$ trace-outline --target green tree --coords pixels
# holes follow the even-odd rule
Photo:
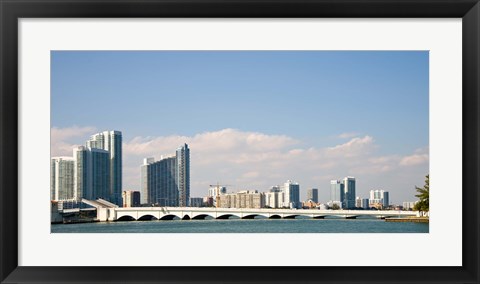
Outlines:
[[[338,204],[333,204],[331,208],[331,209],[335,210],[339,210],[340,208]]]
[[[425,186],[424,184],[423,188],[416,187],[416,190],[418,194],[414,196],[419,197],[419,201],[415,204],[414,209],[414,210],[421,211],[429,211],[429,175],[426,175],[425,182]]]

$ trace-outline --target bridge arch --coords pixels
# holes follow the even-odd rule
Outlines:
[[[299,216],[301,215],[291,214],[293,215],[284,215],[283,218],[286,219],[294,219]]]
[[[147,221],[158,220],[158,218],[150,214],[146,214],[141,216],[136,220],[141,221]]]
[[[280,215],[276,214],[269,216],[269,219],[281,219],[282,217]]]
[[[197,215],[192,217],[191,219],[194,220],[204,220],[208,218],[208,217],[213,218],[211,215],[205,214],[199,214]]]
[[[261,217],[257,219],[263,219],[268,218],[269,217],[263,214],[258,214],[254,213],[256,214],[250,214],[242,216],[241,220],[242,219],[256,219],[258,218],[256,217]]]
[[[168,214],[163,216],[159,219],[162,220],[173,220],[177,218],[179,218],[179,217],[173,214]]]
[[[256,214],[250,214],[248,215],[242,216],[241,219],[256,219],[254,218],[260,215]]]
[[[187,214],[185,214],[182,218],[182,220],[190,220],[191,219],[189,215]]]
[[[239,218],[241,217],[235,214],[225,213],[226,214],[222,214],[216,217],[216,219],[231,219],[231,217],[234,217]]]
[[[128,215],[124,215],[116,219],[116,221],[133,221],[137,220],[132,216]]]

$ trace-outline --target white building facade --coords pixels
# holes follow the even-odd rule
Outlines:
[[[51,159],[51,199],[56,201],[73,199],[75,195],[74,184],[74,174],[75,162],[72,157],[55,157]]]

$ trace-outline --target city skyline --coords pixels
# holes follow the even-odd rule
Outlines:
[[[356,196],[367,197],[370,190],[385,190],[391,193],[391,204],[415,200],[415,185],[421,186],[428,171],[428,52],[264,52],[52,52],[52,156],[70,155],[72,145],[80,145],[90,134],[107,129],[120,129],[123,133],[123,189],[140,190],[140,166],[144,158],[153,156],[158,159],[186,142],[192,150],[191,161],[191,197],[205,196],[210,183],[230,184],[229,191],[252,189],[263,191],[286,180],[296,180],[301,186],[301,200],[305,199],[307,188],[318,188],[319,201],[327,202],[330,194],[330,180],[345,176],[355,176],[357,180]],[[101,111],[107,114],[101,119],[94,119],[86,114]]]

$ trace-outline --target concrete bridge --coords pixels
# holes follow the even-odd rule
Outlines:
[[[306,209],[256,209],[244,208],[240,209],[234,208],[217,208],[203,207],[199,208],[191,207],[139,207],[123,208],[115,207],[113,208],[97,207],[97,219],[100,221],[123,221],[146,220],[168,220],[179,219],[183,220],[214,219],[227,219],[231,218],[252,219],[256,217],[275,219],[293,219],[297,217],[305,217],[318,219],[331,218],[340,218],[353,219],[361,217],[372,218],[405,217],[414,216],[418,216],[418,212],[414,211],[394,211],[390,210],[386,211],[366,210],[328,210]]]

